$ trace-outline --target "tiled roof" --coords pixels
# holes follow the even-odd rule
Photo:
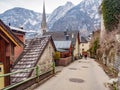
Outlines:
[[[47,32],[43,34],[46,35],[51,35],[54,41],[65,41],[66,39],[66,37],[65,32],[68,36],[69,34],[69,40],[72,40],[72,34],[74,34],[74,38],[76,38],[78,36],[79,32],[77,31],[67,31],[67,34],[66,31],[55,31],[53,32]]]
[[[54,41],[55,45],[57,49],[69,49],[71,44],[71,41]]]
[[[61,49],[57,48],[57,51],[62,52],[69,52],[68,48],[67,50],[65,49]]]
[[[8,37],[8,34],[11,38],[12,36],[12,40],[10,40],[14,42],[14,40],[17,44],[18,45],[22,47],[24,46],[23,42],[16,37],[13,33],[10,28],[3,23],[1,19],[0,21],[0,25],[4,30],[7,34]]]
[[[25,47],[21,57],[20,58],[15,66],[13,67],[12,72],[20,70],[22,70],[30,68],[36,66],[36,64],[41,56],[45,48],[48,43],[49,40],[51,40],[51,36],[44,36],[46,37],[35,38],[28,41],[29,42],[26,47]],[[23,71],[25,72],[15,74],[11,76],[11,83],[16,83],[25,79],[29,77],[32,72],[32,70],[28,70],[30,71]]]

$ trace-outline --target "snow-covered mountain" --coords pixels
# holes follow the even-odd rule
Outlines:
[[[75,7],[73,8],[65,14],[65,16],[61,18],[57,21],[56,21],[51,29],[53,31],[65,31],[66,29],[71,30],[80,30],[84,28],[85,29],[89,28],[89,30],[93,30],[94,29],[93,25],[92,20],[89,16],[89,15],[81,11],[80,11],[78,7]]]
[[[70,30],[79,30],[84,33],[88,33],[95,29],[95,27],[98,27],[100,22],[100,18],[98,12],[98,8],[102,0],[83,0],[83,1],[78,4],[79,5],[74,6],[71,2],[67,2],[65,5],[61,6],[60,6],[53,11],[52,14],[47,15],[47,22],[49,30],[57,31],[69,29]],[[41,13],[34,12],[34,11],[22,8],[17,8],[19,7],[8,10],[2,14],[0,14],[0,19],[2,19],[5,24],[9,25],[9,24],[14,27],[22,27],[26,30],[32,30],[39,31],[41,27],[40,28],[41,23],[42,15]]]
[[[84,11],[83,12],[88,14],[91,18],[91,20],[92,18],[94,22],[93,23],[95,28],[98,28],[100,24],[100,16],[98,10],[99,7],[102,1],[103,0],[83,0],[78,6],[80,9],[80,11]]]
[[[56,21],[65,15],[67,11],[71,9],[74,5],[73,6],[72,2],[67,2],[65,5],[61,6],[60,6],[54,10],[50,16],[49,16],[47,21],[48,23],[48,27],[51,28]]]
[[[70,9],[65,15],[55,22],[52,28],[49,29],[54,31],[59,30],[57,31],[63,30],[67,30],[65,29],[74,30],[80,30],[80,32],[85,33],[89,33],[97,28],[99,28],[100,24],[100,17],[98,13],[98,7],[100,6],[101,2],[101,0],[84,0],[77,5]]]
[[[34,11],[22,8],[19,8],[18,7],[8,10],[7,11],[0,15],[0,19],[2,19],[5,24],[9,25],[9,22],[11,26],[18,27],[22,27],[27,30],[38,30],[38,27],[40,30],[40,24],[42,16],[42,14],[35,12]]]
[[[37,31],[41,29],[40,28],[42,18],[42,14],[40,13],[34,12],[34,11],[22,8],[16,7],[17,8],[10,9],[1,14],[0,13],[0,18],[6,25],[10,25],[14,27],[22,27],[26,30],[33,30]],[[47,18],[49,16],[47,13]]]
[[[56,21],[51,29],[53,31],[62,31],[60,30],[65,31],[66,29],[71,30],[80,30],[84,28],[85,29],[89,28],[89,30],[93,30],[94,29],[93,25],[92,20],[89,15],[79,10],[79,7],[75,7],[73,8],[66,13],[64,17],[61,18],[57,21]]]

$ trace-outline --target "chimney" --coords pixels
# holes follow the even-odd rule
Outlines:
[[[21,27],[18,28],[23,29],[22,25]]]
[[[68,30],[67,28],[65,32],[64,30],[64,35],[67,35]]]
[[[9,25],[10,26],[11,26],[10,22]]]
[[[66,32],[65,30],[64,35],[67,35],[67,31]]]
[[[66,40],[70,40],[70,37],[67,33],[66,38]]]

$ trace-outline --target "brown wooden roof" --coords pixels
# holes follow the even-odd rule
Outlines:
[[[4,33],[6,37],[7,36],[9,39],[10,40],[17,46],[19,46],[23,47],[24,46],[23,42],[16,37],[12,32],[10,28],[3,23],[1,19],[0,22],[0,31]]]
[[[17,63],[12,70],[12,72],[20,70],[22,70],[30,68],[36,66],[37,63],[42,54],[46,47],[49,41],[52,41],[53,45],[54,48],[54,44],[52,40],[51,36],[43,36],[45,37],[35,38],[28,41],[29,42],[25,48],[24,49],[22,54]],[[32,72],[32,70],[28,70],[30,71],[25,71],[21,73],[16,74],[11,76],[11,83],[16,83],[25,79],[29,77]]]

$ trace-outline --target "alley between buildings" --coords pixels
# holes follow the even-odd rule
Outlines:
[[[83,59],[78,60],[72,63],[68,66],[63,68],[63,70],[59,73],[57,74],[46,82],[35,89],[36,90],[109,90],[109,88],[104,84],[109,81],[109,78],[102,69],[99,64],[92,59],[88,58],[87,60]]]

